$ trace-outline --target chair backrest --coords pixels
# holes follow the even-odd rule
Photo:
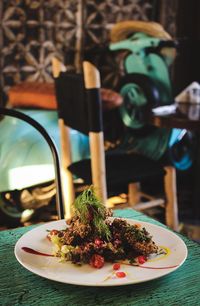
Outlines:
[[[96,190],[98,196],[102,199],[103,203],[106,203],[107,197],[106,179],[105,170],[105,162],[104,143],[103,132],[102,115],[100,93],[100,74],[96,67],[89,62],[83,62],[83,74],[77,74],[68,72],[54,73],[56,93],[61,134],[61,159],[68,162],[63,162],[63,174],[67,167],[71,164],[70,142],[69,131],[66,127],[75,129],[85,134],[89,134],[90,146],[91,163],[92,177],[92,182]],[[68,183],[68,188],[72,190],[73,188]],[[53,71],[58,72],[56,66]],[[65,175],[70,176],[69,171]],[[53,61],[53,67],[56,64]],[[67,146],[66,143],[66,138],[67,140]]]
[[[66,72],[61,72],[58,78],[55,79],[56,97],[57,101],[58,111],[59,118],[63,118],[65,125],[66,125],[85,134],[89,134],[88,109],[87,111],[86,97],[84,85],[84,79],[82,74]]]

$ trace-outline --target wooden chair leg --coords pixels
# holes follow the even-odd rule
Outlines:
[[[92,155],[91,162],[92,176],[92,180],[94,187],[95,187],[97,196],[101,199],[103,204],[106,205],[108,204],[107,199],[107,193],[106,176],[105,159],[103,143],[103,132],[96,133],[94,132],[89,132],[90,147],[91,157]]]
[[[140,184],[138,183],[130,183],[128,186],[128,201],[129,205],[134,207],[137,203],[140,203],[141,194],[140,193]]]
[[[60,134],[61,152],[61,168],[62,190],[63,194],[64,206],[65,218],[70,218],[72,214],[72,204],[74,201],[75,197],[75,193],[73,180],[73,176],[72,174],[67,168],[71,163],[72,162],[71,157],[70,140],[70,136],[69,129],[65,124],[63,120],[60,117],[58,121]],[[58,78],[61,72],[62,71],[66,71],[66,68],[64,66],[57,58],[53,57],[52,60],[52,70],[54,78]]]
[[[89,136],[90,146],[91,160],[92,180],[93,184],[96,189],[97,196],[101,199],[105,206],[107,202],[107,195],[106,172],[105,162],[104,141],[103,128],[101,118],[101,101],[99,93],[100,83],[100,74],[97,68],[92,64],[90,62],[84,61],[83,66],[84,82],[87,93],[87,101],[89,121]],[[93,125],[95,121],[95,126]]]
[[[60,141],[61,139],[61,174],[62,180],[63,196],[64,202],[65,218],[70,218],[72,214],[72,204],[74,201],[75,197],[75,193],[73,180],[73,176],[72,173],[66,168],[72,163],[71,158],[70,141],[70,137],[69,128],[65,126],[65,125],[62,119],[59,119]]]
[[[166,224],[171,228],[176,231],[178,231],[179,222],[178,221],[178,212],[177,197],[176,178],[176,171],[174,167],[170,166],[166,166],[165,168],[166,174],[164,178],[165,191],[166,199],[166,210],[165,214],[166,218]]]

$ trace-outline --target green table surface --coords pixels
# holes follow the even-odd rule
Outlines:
[[[158,279],[143,283],[124,286],[112,287],[89,287],[70,285],[52,281],[33,274],[21,266],[16,259],[14,253],[14,247],[18,239],[25,233],[33,228],[33,226],[28,227],[23,227],[11,230],[2,231],[0,234],[0,305],[47,305],[88,305],[116,305],[144,305],[160,305],[164,306],[175,305],[200,305],[200,245],[182,236],[181,237],[186,243],[188,250],[188,257],[184,264],[178,269],[172,273]],[[160,223],[140,213],[129,209],[115,211],[115,216],[135,219],[161,225]]]

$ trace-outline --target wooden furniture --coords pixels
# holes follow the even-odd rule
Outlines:
[[[194,185],[192,203],[194,210],[195,219],[199,222],[200,216],[200,207],[199,203],[200,195],[200,190],[199,186],[200,178],[200,104],[196,103],[182,102],[176,103],[176,111],[171,114],[166,115],[156,114],[152,113],[149,117],[149,123],[150,123],[158,127],[186,129],[192,131],[196,134],[196,152],[194,152],[195,157],[194,164],[195,162],[194,169]]]
[[[54,83],[29,82],[22,82],[10,88],[8,92],[8,100],[10,105],[15,108],[19,107],[20,108],[24,108],[22,107],[29,108],[51,109],[56,109],[57,106],[55,94]]]
[[[65,198],[66,212],[66,216],[70,216],[70,208],[74,198],[73,174],[83,179],[86,185],[93,183],[99,196],[106,205],[107,195],[107,188],[109,194],[119,194],[122,187],[129,188],[129,202],[133,205],[134,209],[143,210],[147,208],[160,205],[165,207],[166,224],[172,228],[178,231],[178,217],[176,197],[175,171],[173,167],[166,167],[165,171],[162,165],[136,153],[132,154],[123,154],[108,152],[104,157],[103,133],[101,103],[99,92],[100,84],[100,78],[98,70],[90,62],[84,62],[83,66],[84,82],[81,74],[61,73],[59,75],[60,62],[54,59],[53,66],[58,106],[59,121],[61,140],[61,152],[63,183],[63,188],[66,192]],[[83,133],[89,134],[90,142],[91,159],[84,160],[74,163],[71,162],[71,157],[69,131],[70,127],[75,129]],[[164,177],[165,189],[165,199],[156,199],[148,196],[148,201],[144,203],[138,202],[138,195],[136,185],[146,179],[152,179],[157,175]]]
[[[1,275],[0,282],[0,305],[58,305],[85,305],[90,306],[97,305],[101,306],[106,305],[120,306],[127,305],[153,305],[199,305],[200,295],[199,287],[200,279],[200,260],[200,245],[185,237],[178,235],[183,239],[187,246],[188,250],[188,257],[183,265],[177,270],[170,274],[158,279],[148,282],[125,286],[117,287],[88,287],[64,284],[48,280],[34,274],[24,268],[19,264],[14,255],[14,247],[18,239],[25,233],[35,227],[24,227],[12,230],[1,231],[0,238],[0,255],[1,259],[0,264]],[[139,212],[128,209],[115,211],[115,216],[119,216],[149,222],[163,226],[163,225]]]
[[[196,103],[182,102],[176,104],[177,106],[176,111],[170,114],[164,115],[166,114],[159,114],[159,115],[154,113],[149,116],[149,123],[150,123],[158,127],[173,128],[188,129],[186,130],[199,131],[200,129],[200,104]]]

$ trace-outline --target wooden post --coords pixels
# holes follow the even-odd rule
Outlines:
[[[91,132],[89,133],[90,143],[91,160],[92,174],[92,178],[93,184],[96,190],[97,195],[101,198],[102,201],[106,206],[107,196],[106,176],[105,161],[104,152],[102,152],[102,146],[104,149],[103,132],[97,133]]]
[[[98,132],[91,131],[89,132],[90,146],[91,159],[92,177],[92,181],[95,188],[97,194],[106,206],[107,196],[106,175],[105,162],[104,141],[103,132],[100,128]],[[88,92],[95,89],[99,90],[100,86],[100,76],[99,72],[94,65],[89,62],[83,62],[83,66],[84,76],[85,87]],[[98,103],[101,101],[92,101]]]
[[[128,201],[129,205],[134,207],[136,204],[140,203],[140,197],[141,199],[140,192],[140,184],[138,183],[129,183],[128,188]]]
[[[164,178],[165,189],[166,197],[166,224],[173,229],[173,230],[178,231],[179,222],[178,221],[178,213],[177,196],[176,177],[176,171],[174,167],[170,166],[166,166],[165,168],[166,174]]]
[[[72,173],[68,170],[68,166],[72,163],[71,153],[70,140],[70,131],[69,127],[66,126],[63,119],[59,117],[58,121],[60,133],[61,155],[61,167],[62,187],[64,203],[65,217],[66,218],[70,218],[72,214],[72,203],[74,202],[75,196],[74,186],[73,181],[73,177]],[[59,76],[62,69],[62,64],[58,59],[54,58],[53,57],[52,61],[53,74],[54,78],[60,77]]]

